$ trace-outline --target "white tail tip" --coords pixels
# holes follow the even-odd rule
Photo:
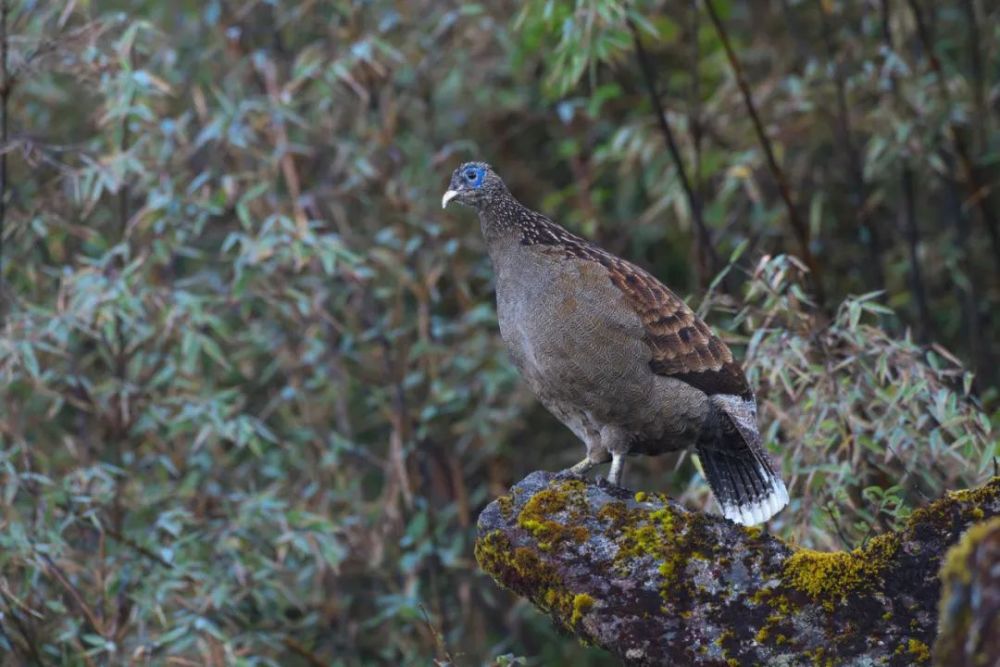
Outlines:
[[[788,504],[789,498],[787,490],[783,482],[777,478],[772,478],[771,493],[767,496],[755,502],[741,505],[722,504],[723,516],[735,522],[747,526],[751,526],[763,523],[772,517]]]

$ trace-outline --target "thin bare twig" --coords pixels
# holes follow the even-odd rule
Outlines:
[[[911,287],[917,307],[918,316],[917,339],[923,343],[934,339],[934,325],[930,315],[919,255],[920,238],[916,202],[915,176],[909,155],[904,153],[901,174],[901,188],[904,201],[901,213],[909,248],[909,260],[910,268],[909,275]],[[895,44],[891,28],[889,0],[881,0],[880,4],[882,35],[885,46],[889,52],[895,52]],[[909,108],[902,96],[896,74],[892,72],[890,79],[893,97],[901,108]]]
[[[429,631],[432,635],[434,639],[438,649],[444,657],[447,664],[452,665],[454,661],[442,634],[432,623],[429,614],[422,603],[418,605],[423,615],[425,623]]]
[[[979,19],[975,0],[963,0],[963,5],[969,29],[969,38],[968,42],[972,80],[973,101],[975,110],[973,127],[976,133],[976,141],[980,149],[987,135],[987,124],[990,118],[986,100],[984,67],[981,46]]]
[[[775,156],[771,142],[763,126],[756,108],[749,85],[743,72],[742,67],[729,39],[728,34],[720,18],[712,0],[704,0],[704,4],[725,52],[735,79],[744,99],[745,105],[766,158],[769,167],[787,211],[789,222],[799,244],[803,260],[811,274],[817,303],[821,308],[825,303],[825,292],[818,264],[810,248],[810,235],[809,228],[797,211],[786,177]]]
[[[15,606],[12,602],[22,604],[14,596],[7,592],[4,588],[0,587],[0,595],[3,599],[4,605],[8,610],[8,613],[4,614],[4,619],[10,619],[16,627],[24,641],[24,645],[31,657],[33,664],[41,667],[46,665],[38,651],[38,643],[30,627],[23,623],[19,613],[16,611]],[[29,609],[29,613],[37,613]]]
[[[39,557],[44,561],[50,575],[61,585],[90,625],[95,633],[105,638],[105,630],[102,621],[92,608],[84,599],[81,593],[66,574],[47,554],[39,553]]]
[[[144,557],[168,569],[174,569],[174,565],[153,552],[147,548],[139,544],[130,538],[122,534],[116,530],[105,527],[104,532],[111,538],[132,549]]]

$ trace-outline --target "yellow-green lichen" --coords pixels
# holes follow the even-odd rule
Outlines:
[[[570,508],[578,507],[583,501],[580,495],[586,487],[580,480],[564,480],[548,488],[538,492],[525,504],[517,518],[517,525],[532,534],[538,542],[539,548],[545,552],[568,540],[578,543],[584,542],[588,537],[588,531],[581,525],[572,525],[555,521],[551,517]]]
[[[668,603],[680,596],[678,584],[693,592],[693,583],[681,579],[685,569],[692,560],[715,560],[720,546],[715,535],[704,528],[705,517],[679,512],[667,505],[652,511],[639,507],[631,507],[625,502],[613,501],[598,509],[597,515],[605,524],[604,535],[615,542],[617,550],[613,565],[615,571],[623,575],[630,573],[637,559],[652,558],[660,578],[659,588],[664,601]],[[667,503],[655,494],[650,494],[647,498]]]
[[[791,587],[806,593],[814,599],[821,600],[828,610],[832,610],[835,602],[843,600],[848,594],[873,587],[880,581],[881,575],[898,549],[898,537],[891,533],[873,538],[865,549],[856,549],[850,552],[820,552],[807,549],[799,549],[786,560],[783,567],[783,580]]]
[[[725,629],[715,638],[714,643],[721,647],[725,641],[734,637],[735,635],[734,631],[730,629]]]
[[[595,601],[593,597],[585,593],[575,594],[573,599],[572,606],[571,626],[575,626],[594,605]]]
[[[643,491],[638,491],[634,497],[636,502],[641,503],[647,501],[647,493]]]
[[[549,612],[561,623],[571,630],[594,605],[596,599],[585,593],[574,594],[566,590],[557,570],[540,559],[532,549],[525,547],[513,548],[508,538],[500,531],[494,531],[477,540],[475,547],[475,556],[481,568],[496,580],[517,593],[527,596],[545,611]]]
[[[945,497],[964,503],[969,503],[980,505],[993,499],[1000,493],[1000,476],[995,476],[987,483],[979,487],[971,489],[962,489],[949,492]]]
[[[505,495],[497,499],[497,502],[501,515],[504,519],[509,521],[512,517],[513,513],[513,498],[509,495]]]
[[[618,541],[619,551],[616,560],[617,564],[622,565],[632,559],[643,556],[650,556],[659,561],[658,571],[662,578],[661,590],[665,596],[691,556],[677,541],[675,514],[671,509],[665,507],[650,513],[638,512],[622,527]]]
[[[655,557],[662,556],[667,551],[674,534],[674,516],[672,511],[666,507],[648,514],[638,513],[643,517],[632,523],[623,527],[620,546],[619,558],[627,558],[645,555],[650,555]]]
[[[609,530],[614,529],[616,530],[625,524],[629,518],[629,510],[624,502],[616,501],[607,503],[600,508],[597,513],[597,516],[601,521],[610,523]]]
[[[514,548],[507,537],[500,530],[491,532],[477,540],[474,551],[477,561],[482,569],[496,579],[516,592],[530,596],[534,596],[559,584],[560,578],[553,568],[542,561],[531,549],[524,547]]]
[[[931,656],[930,648],[924,642],[911,638],[908,642],[907,649],[908,653],[914,657],[913,659],[918,663],[927,662]]]
[[[832,658],[826,656],[826,648],[820,647],[810,651],[809,650],[805,651],[803,655],[810,660],[812,665],[815,667],[834,667],[835,663]]]
[[[956,510],[962,510],[975,520],[981,518],[984,514],[982,506],[995,501],[1000,495],[1000,477],[994,477],[987,483],[977,488],[960,490],[949,492],[942,498],[914,511],[907,521],[907,527],[912,528],[921,524],[929,524],[941,527],[949,525]]]

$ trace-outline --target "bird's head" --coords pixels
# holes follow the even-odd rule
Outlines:
[[[447,190],[442,197],[442,208],[446,208],[449,202],[453,201],[479,210],[495,196],[507,191],[500,177],[485,162],[467,162],[458,167],[453,173]]]

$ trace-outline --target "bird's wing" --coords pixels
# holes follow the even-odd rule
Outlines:
[[[626,301],[639,317],[644,327],[646,342],[652,352],[650,367],[657,374],[680,379],[709,395],[724,394],[752,399],[752,393],[741,367],[728,348],[693,311],[682,299],[644,270],[622,259],[609,255],[602,262],[608,270],[611,281],[625,295]]]
[[[623,293],[627,305],[640,317],[644,330],[644,338],[652,353],[650,368],[655,374],[677,378],[710,395],[733,395],[752,401],[753,395],[741,367],[728,348],[693,311],[686,303],[648,272],[571,233],[538,214],[541,223],[533,237],[522,240],[523,245],[544,245],[547,252],[598,263],[606,269],[613,284]]]

